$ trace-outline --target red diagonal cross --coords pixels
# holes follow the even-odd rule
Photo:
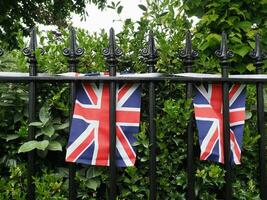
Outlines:
[[[96,165],[104,165],[104,166],[108,165],[109,151],[109,109],[110,111],[109,104],[109,84],[105,83],[102,90],[101,99],[100,108],[89,108],[91,107],[84,108],[79,104],[75,103],[74,115],[78,115],[82,116],[87,120],[99,121],[98,132],[98,142],[99,142],[96,161]],[[139,123],[140,113],[139,111],[125,111],[119,110],[121,111],[116,111],[116,122],[118,123],[122,122],[123,123]],[[97,98],[99,98],[95,92],[91,84],[85,84],[84,88],[91,101],[93,105],[97,104]]]

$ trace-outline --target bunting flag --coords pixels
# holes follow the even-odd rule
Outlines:
[[[223,112],[222,101],[222,84],[202,84],[195,86],[195,95],[193,99],[196,122],[198,130],[200,149],[201,150],[200,157],[201,160],[211,160],[217,162],[224,163],[223,121],[223,117],[222,110]],[[231,154],[230,158],[232,164],[240,164],[241,152],[243,135],[245,115],[245,85],[233,84],[229,91],[229,97],[230,139]]]
[[[66,161],[92,165],[109,166],[109,143],[110,139],[109,132],[109,83],[84,83],[78,86],[71,127],[66,156]],[[117,100],[116,113],[116,162],[119,167],[133,166],[135,164],[136,156],[135,149],[132,144],[137,140],[134,136],[139,131],[140,115],[141,97],[140,84],[132,83],[126,83],[128,84],[117,85],[116,102]],[[79,74],[75,74],[75,76],[79,76]]]

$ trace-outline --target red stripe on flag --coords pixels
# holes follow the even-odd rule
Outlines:
[[[139,123],[140,121],[140,112],[138,111],[116,111],[116,122],[119,123]]]
[[[215,143],[218,138],[218,129],[216,129],[216,130],[211,138],[208,142],[208,144],[205,149],[204,152],[201,153],[200,159],[202,160],[206,160],[207,158],[210,154],[210,151],[211,153],[213,146],[214,148]]]
[[[118,92],[118,101],[120,101],[123,96],[127,93],[133,84],[127,83],[128,84],[124,84]]]
[[[222,85],[220,84],[212,84],[212,91],[210,103],[215,112],[220,113],[221,113],[222,105]]]
[[[234,146],[234,152],[237,157],[238,161],[240,161],[241,157],[241,153],[236,140],[234,134],[232,130],[230,130],[230,140],[233,142]]]
[[[91,84],[89,83],[84,83],[83,86],[85,87],[83,87],[87,94],[89,98],[89,99],[93,101],[92,104],[96,105],[97,103],[97,99],[98,99],[96,94],[95,93],[94,89],[93,89]]]
[[[133,150],[129,143],[126,141],[128,141],[126,137],[125,139],[125,136],[117,126],[116,131],[116,133],[117,137],[120,141],[124,149],[127,154],[128,157],[131,161],[133,165],[135,162],[135,153],[133,153]]]
[[[220,119],[221,121],[222,116],[220,112],[216,112],[213,108],[209,107],[199,107],[195,106],[194,108],[195,116],[201,118],[201,117],[206,118],[213,118]]]
[[[243,121],[245,120],[245,110],[240,110],[242,111],[235,111],[231,112],[230,110],[230,123],[233,123]]]
[[[238,84],[234,84],[229,92],[229,100],[233,97],[239,88],[241,86]]]
[[[99,120],[98,139],[99,143],[98,146],[98,150],[96,160],[96,165],[108,166],[109,152],[109,141],[110,139],[109,128],[109,88],[108,84],[104,84],[103,89],[102,97],[101,102],[101,111],[99,110],[98,114]]]
[[[93,135],[94,130],[93,129],[90,133],[82,143],[71,153],[69,157],[66,158],[66,161],[69,162],[75,162],[75,161],[79,155],[89,147],[92,142],[94,138],[94,133]]]

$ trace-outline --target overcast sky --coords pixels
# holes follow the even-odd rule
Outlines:
[[[88,14],[86,21],[81,21],[80,16],[74,14],[72,17],[73,26],[83,28],[91,32],[98,32],[102,29],[109,30],[110,26],[114,28],[116,32],[120,32],[122,28],[122,23],[118,21],[121,16],[122,20],[124,20],[128,18],[130,18],[134,21],[139,19],[142,14],[142,10],[138,7],[138,4],[145,4],[145,0],[120,0],[120,4],[124,7],[119,17],[115,10],[109,8],[105,8],[103,11],[99,10],[96,6],[92,4],[88,4],[86,7],[86,10]],[[119,2],[119,0],[112,0],[116,3]],[[112,3],[108,0],[108,5]]]

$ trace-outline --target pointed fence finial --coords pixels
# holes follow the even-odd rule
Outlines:
[[[33,27],[30,34],[30,42],[29,47],[24,48],[23,51],[24,55],[29,57],[31,58],[35,58],[35,52],[37,48],[37,42],[36,29],[37,28]],[[44,54],[44,50],[41,48],[39,48],[41,52],[41,54]]]
[[[77,45],[76,36],[76,32],[74,28],[72,26],[70,29],[70,47],[68,48],[64,48],[63,51],[63,55],[68,57],[73,60],[76,60],[76,58],[82,55],[83,55],[84,51],[84,49],[83,48],[79,48]]]
[[[142,49],[141,55],[145,58],[145,62],[147,63],[149,67],[149,71],[150,73],[154,71],[154,66],[156,63],[158,58],[158,54],[157,50],[155,46],[154,35],[152,30],[149,31],[149,36],[147,46],[146,48]]]
[[[215,51],[215,55],[219,58],[221,62],[228,62],[228,59],[232,57],[233,57],[233,52],[228,49],[228,47],[227,34],[223,30],[221,38],[222,36],[220,47],[221,48]]]
[[[192,64],[194,59],[198,57],[198,53],[195,51],[194,51],[192,47],[191,32],[188,30],[186,34],[186,38],[185,47],[184,49],[180,51],[179,56],[182,60],[183,58],[183,62],[188,64]]]
[[[114,29],[112,27],[109,32],[109,44],[108,48],[104,48],[103,50],[103,54],[106,58],[108,64],[116,63],[117,61],[117,57],[120,57],[122,54],[122,50],[120,49],[116,46],[115,37]]]
[[[249,54],[251,58],[255,59],[254,66],[259,67],[261,67],[263,64],[263,60],[267,59],[266,58],[266,53],[262,51],[260,41],[261,40],[260,37],[259,33],[256,33],[255,36],[255,49]]]

